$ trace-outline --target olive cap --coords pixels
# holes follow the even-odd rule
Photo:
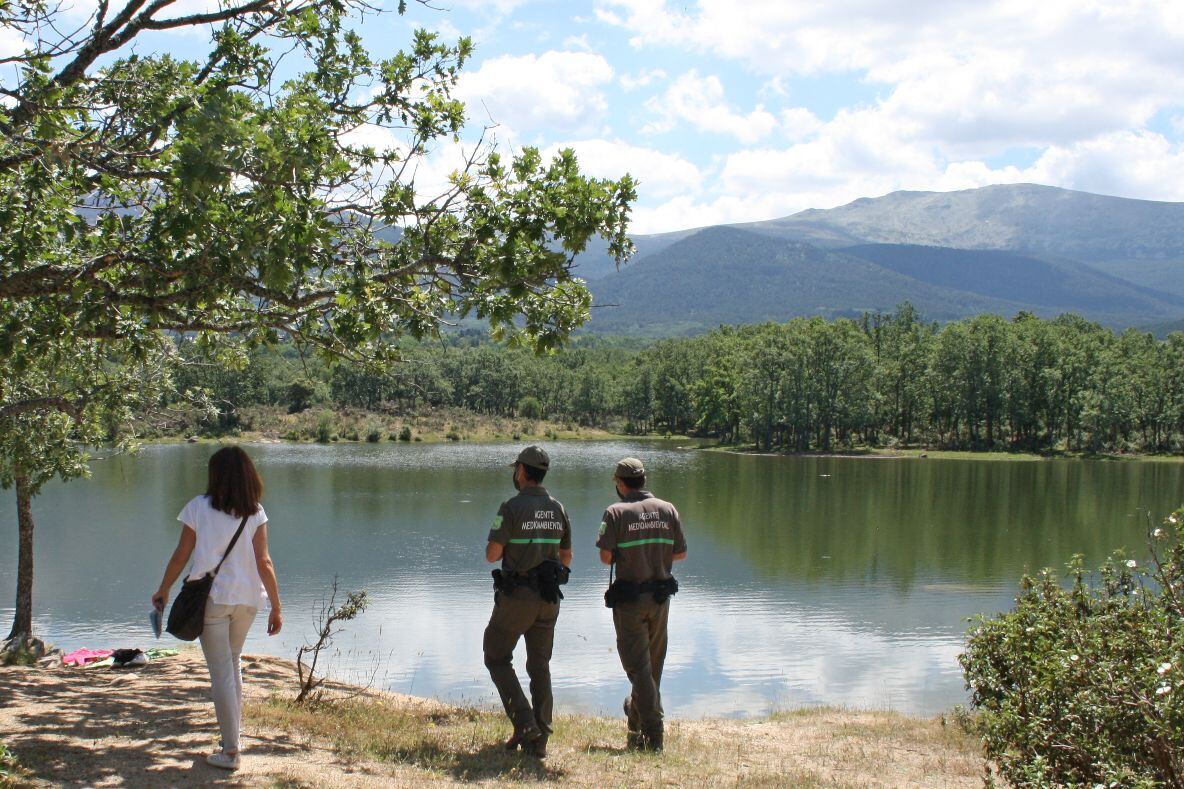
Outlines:
[[[543,449],[536,445],[531,445],[521,450],[516,459],[511,465],[515,465],[519,463],[539,469],[544,470],[548,470],[550,461],[548,453]]]
[[[616,466],[614,475],[619,478],[626,479],[641,477],[645,476],[645,470],[643,464],[639,459],[628,457],[619,461]]]

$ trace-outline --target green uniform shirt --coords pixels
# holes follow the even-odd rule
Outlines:
[[[515,496],[502,504],[489,533],[488,540],[504,546],[502,569],[512,572],[529,571],[547,559],[559,560],[559,549],[571,550],[571,525],[563,505],[548,494],[542,486],[525,487]]]
[[[596,546],[602,550],[616,551],[616,575],[623,580],[637,582],[663,580],[670,577],[674,554],[686,552],[687,547],[678,512],[673,505],[645,491],[633,491],[622,501],[611,505],[604,513]]]

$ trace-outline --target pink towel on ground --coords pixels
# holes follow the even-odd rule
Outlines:
[[[83,666],[87,664],[107,658],[113,654],[113,650],[105,650],[79,649],[64,656],[62,659],[63,664],[67,666]]]

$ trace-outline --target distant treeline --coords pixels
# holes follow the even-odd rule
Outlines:
[[[234,427],[236,410],[246,405],[282,405],[293,411],[319,405],[411,414],[425,406],[459,407],[483,414],[570,422],[632,433],[692,434],[771,451],[832,450],[855,446],[923,445],[943,448],[1155,452],[1177,451],[1184,442],[1184,334],[1172,334],[1165,342],[1133,330],[1119,334],[1070,314],[1048,321],[1023,312],[1011,320],[986,314],[941,326],[923,321],[909,304],[890,314],[870,314],[856,320],[795,319],[787,323],[720,328],[704,335],[643,344],[622,340],[585,340],[549,357],[487,344],[474,334],[456,334],[439,343],[404,346],[405,362],[382,374],[351,364],[331,369],[299,360],[291,347],[256,351],[245,372],[194,363],[179,373],[182,386],[206,388],[223,407],[222,428]]]

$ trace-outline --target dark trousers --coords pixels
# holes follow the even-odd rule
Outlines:
[[[669,598],[661,604],[655,603],[650,594],[643,594],[635,602],[619,604],[612,610],[617,639],[617,648],[624,669],[632,685],[631,704],[636,720],[631,722],[631,728],[638,728],[647,733],[662,732],[663,712],[660,693],[660,684],[668,641],[667,626],[670,603]]]
[[[509,596],[500,591],[495,594],[495,605],[483,639],[484,660],[507,713],[518,732],[526,730],[533,723],[546,735],[551,733],[553,702],[549,662],[552,655],[555,627],[560,608],[560,604],[544,602],[532,589],[519,587]],[[512,655],[520,637],[524,637],[527,651],[526,670],[529,676],[531,701],[527,700],[512,664]]]

